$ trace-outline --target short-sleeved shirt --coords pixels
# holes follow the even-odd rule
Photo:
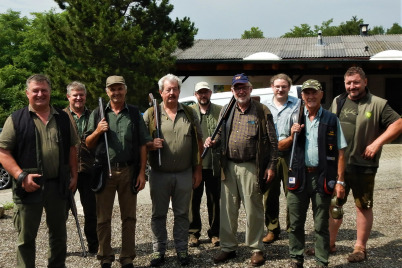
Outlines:
[[[311,121],[309,120],[308,115],[309,113],[307,109],[304,110],[305,118],[306,141],[305,148],[305,165],[311,167],[317,167],[319,163],[318,146],[318,129],[323,108],[320,107],[315,118]],[[337,145],[338,149],[344,149],[347,145],[339,120],[337,118]]]
[[[256,158],[257,150],[256,145],[258,141],[258,118],[257,109],[255,105],[254,106],[252,101],[250,105],[243,113],[236,103],[233,118],[232,124],[232,128],[229,136],[228,145],[228,158],[234,161],[248,161],[252,160]]]
[[[179,102],[176,116],[173,122],[165,110],[163,102],[159,104],[161,114],[160,123],[160,130],[161,138],[164,139],[163,146],[161,153],[161,167],[152,167],[159,171],[166,172],[177,172],[186,170],[192,166],[193,153],[192,150],[192,143],[191,124],[184,111],[182,106]],[[193,118],[197,131],[198,138],[202,138],[201,127],[198,118],[194,109],[189,109],[193,114]],[[144,118],[146,126],[154,122],[149,122],[148,109],[144,114]]]
[[[297,114],[299,106],[300,106],[300,102],[298,98],[292,96],[288,96],[286,103],[281,107],[277,107],[274,103],[274,96],[265,103],[272,113],[276,131],[278,142],[290,136],[290,131],[294,121],[292,118],[292,115]]]
[[[59,145],[57,124],[54,115],[59,113],[52,107],[51,108],[47,124],[44,124],[34,112],[31,106],[28,107],[33,119],[35,125],[39,134],[40,143],[41,159],[43,163],[43,174],[44,178],[56,178],[59,174]],[[14,150],[16,143],[16,135],[13,121],[11,116],[9,116],[4,125],[0,138],[0,147],[11,152]],[[71,146],[79,145],[79,140],[70,121],[70,142]]]
[[[118,114],[114,113],[110,106],[110,102],[107,103],[105,110],[105,116],[109,126],[109,130],[107,131],[109,155],[111,163],[134,161],[132,155],[133,150],[132,146],[133,142],[132,127],[133,123],[130,117],[128,105],[126,103],[124,107]],[[147,141],[151,141],[152,139],[146,129],[144,121],[140,113],[139,115],[139,126],[133,126],[139,128],[139,145],[145,145]],[[94,119],[97,115],[97,111],[93,111],[90,116],[87,130],[85,134],[86,137],[90,135],[97,127],[96,123]]]

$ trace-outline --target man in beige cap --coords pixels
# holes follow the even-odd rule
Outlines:
[[[220,198],[221,181],[220,177],[221,173],[220,158],[220,148],[213,148],[207,152],[207,153],[203,159],[202,164],[202,180],[199,186],[193,190],[192,199],[190,208],[189,247],[198,247],[200,243],[199,239],[202,225],[201,226],[200,207],[201,201],[205,186],[207,201],[209,229],[207,232],[213,246],[219,246],[220,204],[219,206]],[[206,137],[212,136],[218,122],[220,113],[222,106],[210,102],[212,91],[207,82],[200,82],[195,85],[195,92],[194,94],[198,101],[199,102],[191,106],[195,110],[200,123],[202,132],[204,137],[203,142],[204,143]]]
[[[105,118],[100,118],[99,107],[94,110],[90,116],[86,133],[86,144],[89,149],[95,149],[96,161],[103,163],[103,170],[107,169],[107,165],[104,160],[105,154],[105,132],[107,137],[111,168],[111,177],[104,171],[102,176],[107,177],[102,190],[96,193],[97,221],[97,232],[99,240],[99,249],[97,257],[101,262],[101,267],[106,268],[110,267],[115,258],[111,243],[111,223],[115,194],[118,193],[122,224],[122,243],[119,261],[123,268],[134,267],[132,262],[136,255],[135,246],[136,211],[137,197],[136,192],[142,190],[145,185],[145,170],[147,158],[145,142],[152,140],[146,129],[144,121],[137,107],[132,105],[126,104],[125,100],[127,89],[123,76],[109,76],[106,81],[106,92],[110,99],[104,110]]]

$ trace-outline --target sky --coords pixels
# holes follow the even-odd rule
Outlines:
[[[175,7],[170,17],[177,18],[189,17],[199,30],[196,39],[229,39],[240,38],[245,30],[249,30],[253,27],[257,27],[263,32],[265,37],[279,37],[293,28],[302,24],[309,24],[312,28],[316,25],[320,26],[323,22],[333,18],[332,26],[336,26],[349,20],[354,16],[368,24],[370,28],[376,26],[382,26],[386,29],[390,28],[394,22],[402,26],[402,0],[169,0]],[[59,11],[56,3],[52,0],[0,0],[0,13],[4,13],[9,9],[20,11],[21,15],[29,17],[31,12],[44,12],[54,8]]]

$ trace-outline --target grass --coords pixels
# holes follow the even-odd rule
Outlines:
[[[12,202],[6,202],[3,204],[3,208],[6,210],[8,210],[13,209],[14,205],[14,203]]]

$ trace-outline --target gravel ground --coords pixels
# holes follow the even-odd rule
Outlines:
[[[353,203],[350,199],[344,207],[345,213],[344,222],[339,232],[337,246],[338,252],[330,257],[330,267],[388,267],[402,267],[402,226],[401,221],[402,179],[402,145],[386,145],[384,150],[376,180],[376,186],[374,194],[374,226],[368,244],[368,259],[361,263],[349,264],[346,259],[348,255],[353,249],[354,242],[356,238],[355,212]],[[207,238],[206,231],[203,229],[200,248],[188,248],[192,259],[190,267],[248,267],[250,255],[248,248],[244,246],[245,228],[245,218],[244,209],[240,210],[238,239],[240,243],[237,258],[221,265],[214,265],[212,258],[220,249],[212,247]],[[134,261],[135,267],[148,267],[152,251],[151,239],[152,235],[150,227],[151,205],[147,204],[138,205],[137,214],[137,257]],[[8,210],[0,221],[1,239],[0,252],[0,268],[15,267],[15,245],[16,235],[12,222],[12,211]],[[74,220],[71,214],[68,221],[68,254],[66,263],[67,267],[100,267],[99,263],[94,256],[81,257],[80,245]],[[265,246],[267,261],[264,267],[286,267],[288,262],[288,234],[282,230],[281,239],[270,245]],[[47,267],[47,244],[48,238],[46,224],[42,219],[37,241],[37,267]],[[178,267],[172,237],[173,212],[169,210],[168,219],[169,242],[165,267]],[[121,238],[121,228],[118,207],[115,207],[112,225],[112,244],[118,257]],[[312,214],[310,209],[306,226],[306,247],[312,246],[313,236]],[[205,199],[203,200],[202,213],[203,225],[207,227],[207,215]],[[305,267],[315,267],[315,262],[313,257],[306,257]],[[282,194],[281,211],[284,212],[285,200]],[[280,216],[280,222],[284,225],[285,221],[283,212]],[[119,262],[114,262],[112,267],[120,267]],[[80,215],[80,222],[83,227],[83,217]]]

